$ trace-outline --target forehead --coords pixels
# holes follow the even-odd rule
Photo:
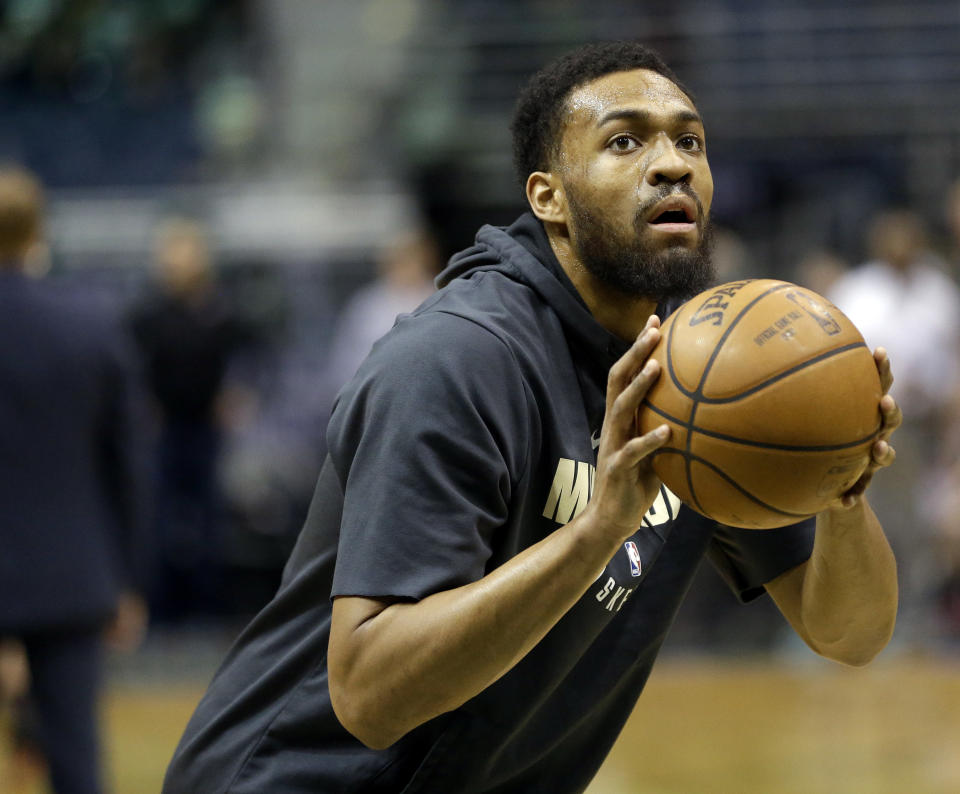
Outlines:
[[[608,74],[580,86],[573,90],[566,101],[564,117],[567,128],[593,123],[611,112],[630,109],[639,110],[652,114],[669,116],[679,112],[697,110],[691,101],[672,81],[660,74],[644,68]]]

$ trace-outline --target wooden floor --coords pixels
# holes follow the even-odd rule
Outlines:
[[[767,662],[747,663],[662,659],[614,751],[589,790],[589,794],[957,794],[960,790],[960,659],[880,662],[859,671],[815,661],[796,666]],[[196,687],[132,687],[128,684],[111,688],[106,705],[109,768],[116,794],[153,794],[158,791],[167,760],[200,693]],[[45,791],[36,768],[11,769],[6,738],[0,744],[0,790],[6,794],[40,794]]]
[[[853,669],[815,660],[799,668],[754,664],[731,665],[718,662],[674,662],[657,667],[629,723],[588,794],[957,794],[960,790],[960,661],[912,661]]]

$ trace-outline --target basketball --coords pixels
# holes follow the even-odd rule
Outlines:
[[[651,462],[660,480],[688,506],[722,523],[754,530],[788,525],[817,513],[853,485],[866,468],[882,422],[878,403],[883,394],[874,358],[857,328],[831,302],[809,290],[781,280],[734,281],[705,291],[678,308],[661,326],[662,337],[651,356],[659,361],[662,370],[638,411],[638,429],[643,434],[666,422],[672,430],[668,443],[656,451]]]

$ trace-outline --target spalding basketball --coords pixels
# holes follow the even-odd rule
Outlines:
[[[638,412],[638,430],[644,434],[665,421],[672,429],[670,440],[653,455],[653,466],[661,481],[687,505],[716,521],[739,527],[761,529],[787,525],[819,512],[855,483],[868,465],[871,447],[879,433],[881,386],[874,358],[854,324],[826,299],[798,285],[776,280],[746,280],[728,283],[706,291],[682,305],[661,324],[662,339],[651,355],[661,364],[661,372]]]

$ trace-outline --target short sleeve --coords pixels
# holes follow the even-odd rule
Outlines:
[[[776,529],[762,530],[741,529],[718,524],[710,544],[708,555],[712,563],[731,589],[743,603],[752,600],[765,593],[764,584],[809,559],[812,552],[815,527],[815,519],[811,518],[796,524]]]
[[[345,495],[332,594],[415,599],[477,580],[484,575],[495,533],[507,520],[513,488],[527,455],[529,426],[526,392],[516,359],[504,342],[488,330],[464,317],[435,311],[403,319],[380,341],[338,398],[328,430],[328,447]]]

